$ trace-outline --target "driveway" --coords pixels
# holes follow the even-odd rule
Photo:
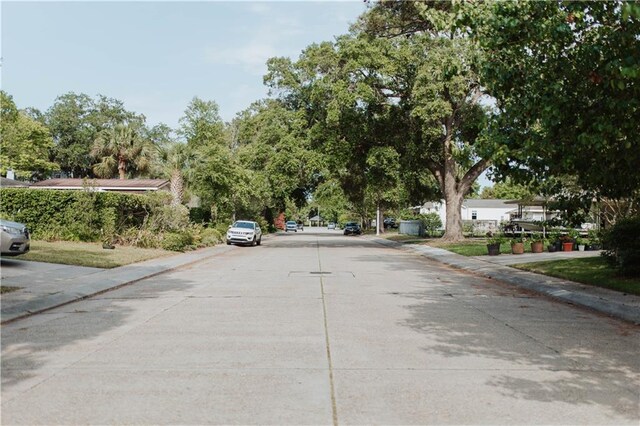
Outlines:
[[[236,247],[213,258],[66,306],[2,326],[2,422],[6,424],[384,424],[639,424],[640,328],[460,271],[413,254],[382,246],[362,237],[344,237],[338,232],[313,232],[306,228],[304,232],[277,235],[259,247]]]

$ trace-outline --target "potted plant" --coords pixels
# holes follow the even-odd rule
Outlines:
[[[587,248],[589,250],[600,250],[602,246],[601,245],[601,241],[599,235],[599,233],[595,230],[590,230],[588,234],[589,242],[589,244]]]
[[[525,236],[522,233],[520,236],[514,237],[511,241],[512,254],[523,254],[524,252],[524,244],[526,240]]]
[[[579,251],[585,251],[585,241],[580,237],[576,237],[575,241]]]
[[[487,232],[487,245],[488,255],[500,255],[500,246],[505,241],[504,237],[500,234],[494,234],[491,232]]]
[[[549,233],[549,240],[548,251],[550,252],[554,252],[559,251],[563,248],[562,247],[560,240],[560,234],[557,232],[553,232]]]
[[[544,241],[543,237],[541,233],[534,233],[531,237],[531,252],[534,253],[542,253],[544,250]]]

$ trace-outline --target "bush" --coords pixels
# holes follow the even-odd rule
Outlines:
[[[213,246],[223,241],[223,237],[221,233],[217,229],[213,228],[205,228],[202,233],[201,238],[201,245],[205,247]]]
[[[442,227],[442,222],[439,215],[434,212],[425,214],[421,214],[419,217],[423,225],[426,232],[428,236],[433,236],[434,232]]]
[[[16,188],[0,188],[0,215],[25,224],[31,231],[35,239],[96,241],[100,239],[101,231],[104,227],[110,228],[115,222],[115,231],[119,232],[130,227],[140,227],[152,209],[150,198],[145,195],[71,190],[47,190]],[[112,213],[104,213],[104,209],[113,209],[115,220]]]
[[[193,223],[201,224],[204,223],[211,223],[212,219],[211,209],[203,207],[194,207],[189,209],[189,220]]]
[[[184,251],[192,246],[194,242],[193,236],[190,231],[186,230],[181,232],[168,232],[164,234],[162,242],[162,248],[166,250],[175,251]]]
[[[603,253],[611,265],[617,269],[623,275],[636,277],[640,275],[640,217],[635,217],[624,219],[615,224],[611,229],[604,233],[603,243],[606,249]]]

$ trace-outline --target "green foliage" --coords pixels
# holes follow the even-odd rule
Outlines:
[[[512,179],[507,178],[504,182],[496,182],[493,187],[484,187],[480,195],[480,198],[485,199],[502,199],[513,200],[532,199],[535,195],[526,185],[513,183]]]
[[[18,177],[30,179],[35,176],[41,177],[52,171],[58,170],[59,166],[52,162],[48,161],[49,151],[53,146],[53,141],[48,129],[43,125],[17,109],[11,96],[0,90],[0,103],[2,107],[0,114],[0,173],[5,175],[8,169],[12,169]]]
[[[60,190],[61,191],[28,189],[2,188],[0,192],[0,214],[27,225],[35,239],[58,239],[82,241],[97,241],[105,233],[117,233],[132,227],[140,227],[151,210],[152,201],[149,197],[140,195],[104,192]]]
[[[433,235],[437,230],[441,229],[443,225],[440,216],[434,212],[423,214],[422,213],[419,217],[421,221],[428,236]]]
[[[211,223],[212,219],[211,209],[204,207],[194,207],[189,209],[189,218],[190,222],[195,223]]]
[[[52,107],[47,110],[44,117],[45,123],[49,129],[54,141],[52,156],[53,160],[58,163],[63,171],[77,177],[93,176],[92,166],[94,162],[90,155],[91,150],[99,134],[105,130],[113,127],[118,123],[136,123],[140,125],[144,122],[144,117],[125,110],[123,103],[118,100],[99,95],[95,99],[85,94],[76,94],[71,92],[58,97]]]
[[[487,235],[487,244],[497,244],[501,245],[505,243],[507,241],[506,238],[503,234],[499,233],[493,233],[489,232]]]
[[[188,249],[193,245],[194,241],[193,234],[187,230],[180,232],[169,232],[165,233],[162,239],[162,248],[166,250],[175,251],[184,251]]]
[[[480,69],[484,85],[500,107],[500,125],[496,127],[495,137],[504,139],[504,148],[496,162],[500,175],[512,175],[521,181],[540,180],[551,176],[574,175],[580,188],[594,190],[602,195],[615,198],[627,196],[640,187],[640,174],[637,170],[640,158],[637,140],[640,129],[640,24],[636,2],[595,2],[495,1],[478,5],[472,29],[476,45],[488,59]]]
[[[105,178],[112,178],[117,176],[121,179],[125,179],[127,175],[136,177],[148,170],[153,152],[151,144],[141,137],[139,126],[128,124],[118,124],[113,127],[105,130],[98,134],[91,151],[91,156],[100,161],[92,167],[97,176]]]
[[[219,233],[221,232],[214,228],[204,228],[200,235],[200,239],[198,245],[205,246],[203,247],[213,246],[219,243],[223,242],[224,238],[223,234]]]
[[[609,230],[604,234],[603,243],[606,249],[603,254],[612,266],[616,268],[622,275],[638,277],[640,274],[640,217],[635,217],[621,220],[617,223]]]

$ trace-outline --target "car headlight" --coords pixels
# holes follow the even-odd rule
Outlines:
[[[18,235],[22,234],[23,230],[23,228],[18,228],[5,225],[0,225],[0,229],[1,229],[6,232],[11,234]]]

